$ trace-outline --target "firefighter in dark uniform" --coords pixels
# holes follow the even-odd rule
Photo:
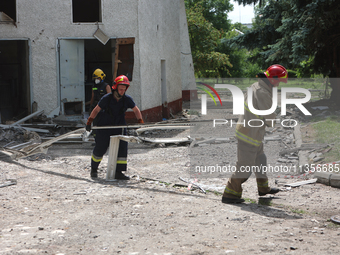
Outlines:
[[[130,83],[127,77],[123,75],[116,78],[112,87],[112,93],[104,95],[91,113],[86,125],[86,130],[91,131],[91,125],[94,119],[98,114],[97,126],[111,126],[126,125],[125,116],[126,110],[130,108],[134,111],[136,117],[139,123],[144,123],[141,113],[131,97],[125,94],[126,91],[130,85]],[[95,138],[96,143],[91,158],[91,178],[97,178],[97,170],[100,163],[109,146],[110,140],[110,136],[115,135],[126,135],[126,128],[114,128],[110,129],[98,129]],[[124,141],[120,141],[118,155],[115,179],[129,180],[129,177],[124,174],[127,168],[127,148],[128,143]]]
[[[109,84],[104,81],[106,76],[104,72],[101,69],[97,69],[93,72],[92,79],[94,83],[92,87],[92,94],[90,104],[90,110],[89,112],[91,113],[98,103],[103,96],[108,93],[111,93],[111,89]],[[96,127],[97,124],[97,118],[95,118],[93,122],[93,123]],[[96,132],[96,130],[93,130],[92,133],[95,138]]]

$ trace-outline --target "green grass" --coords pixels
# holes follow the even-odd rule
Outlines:
[[[325,154],[324,154],[326,163],[327,162],[332,162],[340,160],[340,131],[339,133],[340,127],[340,117],[338,116],[332,116],[323,121],[322,121],[312,124],[313,129],[316,131],[315,138],[315,139],[317,143],[321,143],[332,144],[332,150]]]
[[[258,201],[258,203],[259,205],[272,206],[273,204],[271,200],[269,199],[261,199],[261,197]]]
[[[256,204],[256,200],[248,198],[244,198],[245,202],[252,203],[252,204]]]
[[[301,209],[292,209],[290,210],[294,213],[300,214],[304,214],[307,212]]]
[[[212,86],[213,88],[215,84],[230,84],[235,85],[241,89],[244,90],[255,82],[259,81],[258,80],[257,78],[223,78],[225,79],[217,78],[219,79],[213,78],[198,78],[197,77],[196,82],[202,82]],[[277,90],[279,90],[283,87],[295,87],[308,89],[321,90],[323,94],[324,93],[325,85],[325,79],[289,79],[287,84],[284,83],[280,83],[280,85]]]

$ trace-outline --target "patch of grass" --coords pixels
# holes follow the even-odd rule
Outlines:
[[[291,212],[299,214],[304,214],[307,212],[301,209],[291,209]]]
[[[334,229],[339,229],[340,228],[340,224],[337,224],[333,222],[329,219],[328,218],[327,223],[328,221],[327,228]]]
[[[245,202],[252,203],[252,204],[256,204],[256,200],[248,198],[244,198]]]
[[[340,117],[338,116],[331,116],[324,121],[312,124],[312,128],[316,131],[315,138],[316,143],[321,143],[332,144],[332,150],[325,154],[324,154],[326,163],[327,162],[332,162],[340,160],[340,131],[339,133],[340,127]]]
[[[217,196],[219,196],[223,195],[223,192],[213,191],[209,190],[205,190],[207,194],[208,193],[211,193]]]
[[[271,200],[269,199],[259,199],[258,202],[259,205],[272,206],[273,204]]]
[[[256,78],[202,78],[198,78],[197,77],[196,82],[201,82],[210,85],[214,87],[215,84],[231,84],[235,85],[241,89],[243,90],[252,85],[253,83],[258,81],[258,79]],[[283,87],[296,87],[301,88],[319,90],[323,92],[321,93],[324,93],[325,85],[325,79],[293,79],[289,78],[288,83],[280,83],[278,90],[279,90]],[[317,93],[318,96],[320,92],[314,92],[314,91],[311,93]]]

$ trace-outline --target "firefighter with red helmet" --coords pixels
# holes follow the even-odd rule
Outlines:
[[[113,126],[126,125],[125,116],[126,110],[130,108],[132,109],[139,123],[144,123],[141,112],[129,95],[125,94],[130,85],[129,79],[124,75],[119,75],[114,81],[112,88],[112,93],[107,94],[102,97],[96,107],[94,108],[89,117],[86,126],[86,130],[91,131],[91,125],[95,117],[98,116],[97,126]],[[95,138],[96,143],[92,153],[91,162],[91,178],[97,178],[97,171],[100,163],[109,146],[110,140],[110,136],[115,135],[126,135],[126,128],[116,128],[112,129],[98,129]],[[129,180],[129,177],[124,174],[127,168],[127,154],[128,144],[124,141],[120,141],[118,155],[115,179]]]
[[[252,84],[252,95],[245,95],[244,108],[244,115],[240,115],[236,128],[236,137],[238,141],[237,148],[237,152],[238,158],[236,166],[236,170],[229,179],[223,194],[222,201],[224,203],[241,203],[245,201],[242,198],[242,184],[249,178],[252,173],[251,169],[256,169],[255,173],[259,196],[263,196],[269,194],[274,194],[280,191],[278,188],[271,188],[268,183],[268,179],[266,174],[263,170],[262,166],[266,166],[267,162],[263,149],[263,145],[262,141],[265,134],[265,127],[267,126],[271,127],[274,123],[271,121],[267,121],[277,118],[275,113],[265,116],[259,116],[253,113],[249,110],[247,97],[252,96],[254,108],[258,110],[267,110],[271,108],[272,104],[272,88],[279,86],[280,81],[281,82],[287,83],[288,77],[288,72],[283,66],[275,64],[271,66],[263,73],[258,74],[259,79],[257,83]],[[266,124],[258,127],[254,125],[250,126],[248,120],[260,119],[258,120]]]

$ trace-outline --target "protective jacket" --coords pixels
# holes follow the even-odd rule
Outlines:
[[[103,81],[98,84],[94,84],[92,88],[92,89],[94,93],[94,98],[93,105],[95,106],[106,93],[107,95],[106,86],[109,84]]]
[[[272,88],[270,84],[259,78],[259,81],[251,85],[252,91],[252,95],[245,95],[244,108],[244,115],[240,115],[237,123],[236,130],[236,138],[251,145],[258,147],[262,145],[262,141],[264,137],[265,133],[265,127],[267,126],[271,127],[276,123],[272,120],[276,118],[275,112],[266,116],[253,114],[249,109],[248,104],[248,96],[252,96],[254,108],[258,110],[269,110],[272,106]]]
[[[99,106],[102,110],[99,112],[98,117],[98,126],[122,125],[126,125],[125,117],[125,113],[129,108],[133,109],[136,105],[133,100],[130,96],[125,94],[118,102],[115,98],[114,99],[112,93],[108,94],[104,95],[98,104]]]

